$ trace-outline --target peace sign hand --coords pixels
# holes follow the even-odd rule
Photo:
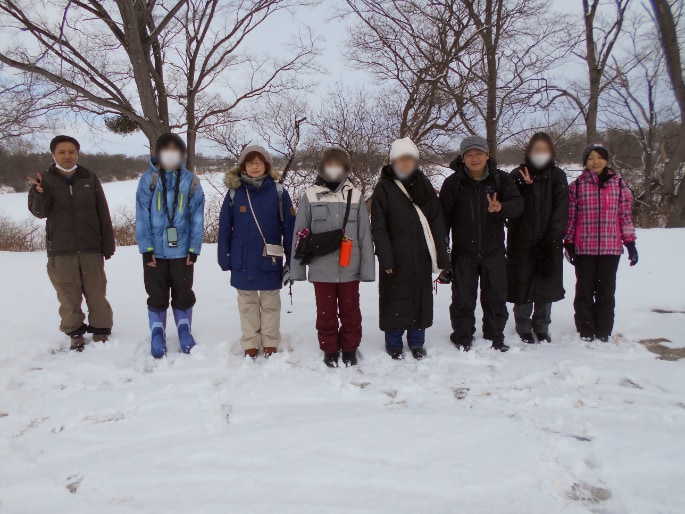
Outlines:
[[[38,193],[43,193],[44,191],[43,187],[42,186],[42,177],[41,173],[36,173],[36,178],[30,177],[26,177],[26,180],[30,183],[31,183]]]
[[[502,210],[502,206],[500,202],[498,201],[497,197],[497,193],[493,193],[495,194],[491,198],[490,194],[487,194],[487,199],[489,204],[488,211],[488,212],[493,213],[497,213],[501,211]]]
[[[530,185],[534,183],[530,175],[529,171],[527,167],[524,167],[524,169],[519,171],[522,176],[524,181],[525,185]]]

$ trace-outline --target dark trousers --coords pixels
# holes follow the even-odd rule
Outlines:
[[[405,331],[403,330],[385,330],[385,339],[386,349],[389,351],[403,350],[403,338]],[[407,341],[410,348],[418,348],[423,346],[425,342],[425,329],[410,329],[406,331],[407,333]]]
[[[359,301],[359,281],[353,281],[344,283],[330,283],[318,282],[314,283],[317,311],[316,327],[321,350],[327,353],[334,353],[341,350],[345,352],[354,351],[359,347],[362,336],[362,316]]]
[[[196,301],[195,295],[192,289],[194,272],[194,265],[186,265],[186,257],[177,259],[156,259],[156,268],[144,264],[144,282],[146,291],[148,295],[148,307],[154,310],[168,310],[169,302],[171,295],[171,306],[175,309],[185,310],[194,306]]]
[[[613,329],[615,301],[616,277],[620,256],[616,255],[577,255],[575,260],[576,286],[576,291],[574,303],[576,328],[582,337],[609,337]]]
[[[538,334],[547,334],[551,323],[551,313],[552,303],[529,302],[525,303],[515,304],[513,309],[516,326],[516,330],[519,335],[524,335],[531,334],[533,331]]]
[[[450,307],[450,314],[453,332],[451,336],[452,343],[461,344],[469,344],[473,339],[475,332],[475,311],[478,294],[478,286],[480,280],[480,300],[483,311],[483,337],[496,343],[503,342],[504,338],[503,332],[508,318],[508,312],[506,304],[507,294],[507,264],[505,255],[482,257],[457,256],[453,261],[452,303]]]

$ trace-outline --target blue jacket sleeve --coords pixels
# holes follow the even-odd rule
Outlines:
[[[292,255],[292,245],[294,236],[295,220],[296,220],[295,211],[293,207],[292,201],[287,190],[284,190],[283,195],[283,215],[284,217],[282,229],[283,234],[284,248],[286,259],[286,263],[290,266]]]
[[[204,212],[205,196],[201,185],[199,185],[196,190],[189,204],[190,212],[190,224],[189,253],[200,255],[201,251],[204,234]]]
[[[229,194],[227,193],[222,206],[219,223],[218,242],[217,250],[218,254],[218,263],[223,271],[227,271],[231,270],[230,258],[231,248],[231,241],[233,229],[232,208]]]
[[[150,173],[145,173],[139,181],[136,196],[136,237],[140,253],[152,252],[154,250],[153,243],[151,223],[151,208],[152,194],[150,191]]]

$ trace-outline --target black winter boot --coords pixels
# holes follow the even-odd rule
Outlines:
[[[539,342],[544,342],[549,343],[553,342],[551,336],[547,333],[537,333],[536,331],[536,336]]]
[[[403,350],[388,350],[387,352],[391,357],[394,360],[403,360],[404,358],[404,354]]]
[[[609,342],[610,338],[609,336],[598,336],[598,339],[600,342],[607,343]]]
[[[327,352],[325,353],[324,354],[324,358],[323,362],[330,368],[334,368],[338,367],[339,353],[340,352]]]
[[[426,358],[427,354],[426,349],[423,346],[419,347],[411,348],[411,351],[413,356],[417,361]]]
[[[357,352],[358,351],[355,350],[347,352],[342,352],[342,360],[346,367],[355,366],[356,366],[358,362],[357,356]]]
[[[506,352],[511,348],[502,341],[493,341],[492,346],[492,348],[501,352]]]
[[[582,333],[580,337],[583,342],[593,342],[595,339],[594,335],[582,335]]]
[[[532,333],[528,333],[526,334],[519,334],[521,341],[527,344],[535,344],[535,340]]]

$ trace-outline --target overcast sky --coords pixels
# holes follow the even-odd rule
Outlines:
[[[319,47],[321,54],[317,61],[325,70],[324,74],[316,76],[315,96],[321,97],[336,83],[351,85],[370,83],[370,78],[366,73],[352,69],[344,60],[342,53],[346,36],[347,22],[333,16],[339,0],[326,0],[318,6],[301,9],[293,13],[287,12],[277,13],[256,32],[250,43],[251,47],[260,52],[267,52],[281,44],[298,31],[302,25],[308,25],[321,40]],[[74,133],[81,141],[84,151],[91,152],[122,153],[132,155],[142,155],[148,152],[146,138],[140,133],[125,137],[110,133],[104,130],[92,132],[83,125],[69,122],[57,128],[56,132]],[[581,0],[552,0],[549,5],[554,10],[580,14],[581,10]],[[214,148],[200,142],[199,151],[210,155],[216,152]],[[640,2],[635,2],[635,9],[642,9]],[[50,139],[47,135],[40,144],[45,144]]]

